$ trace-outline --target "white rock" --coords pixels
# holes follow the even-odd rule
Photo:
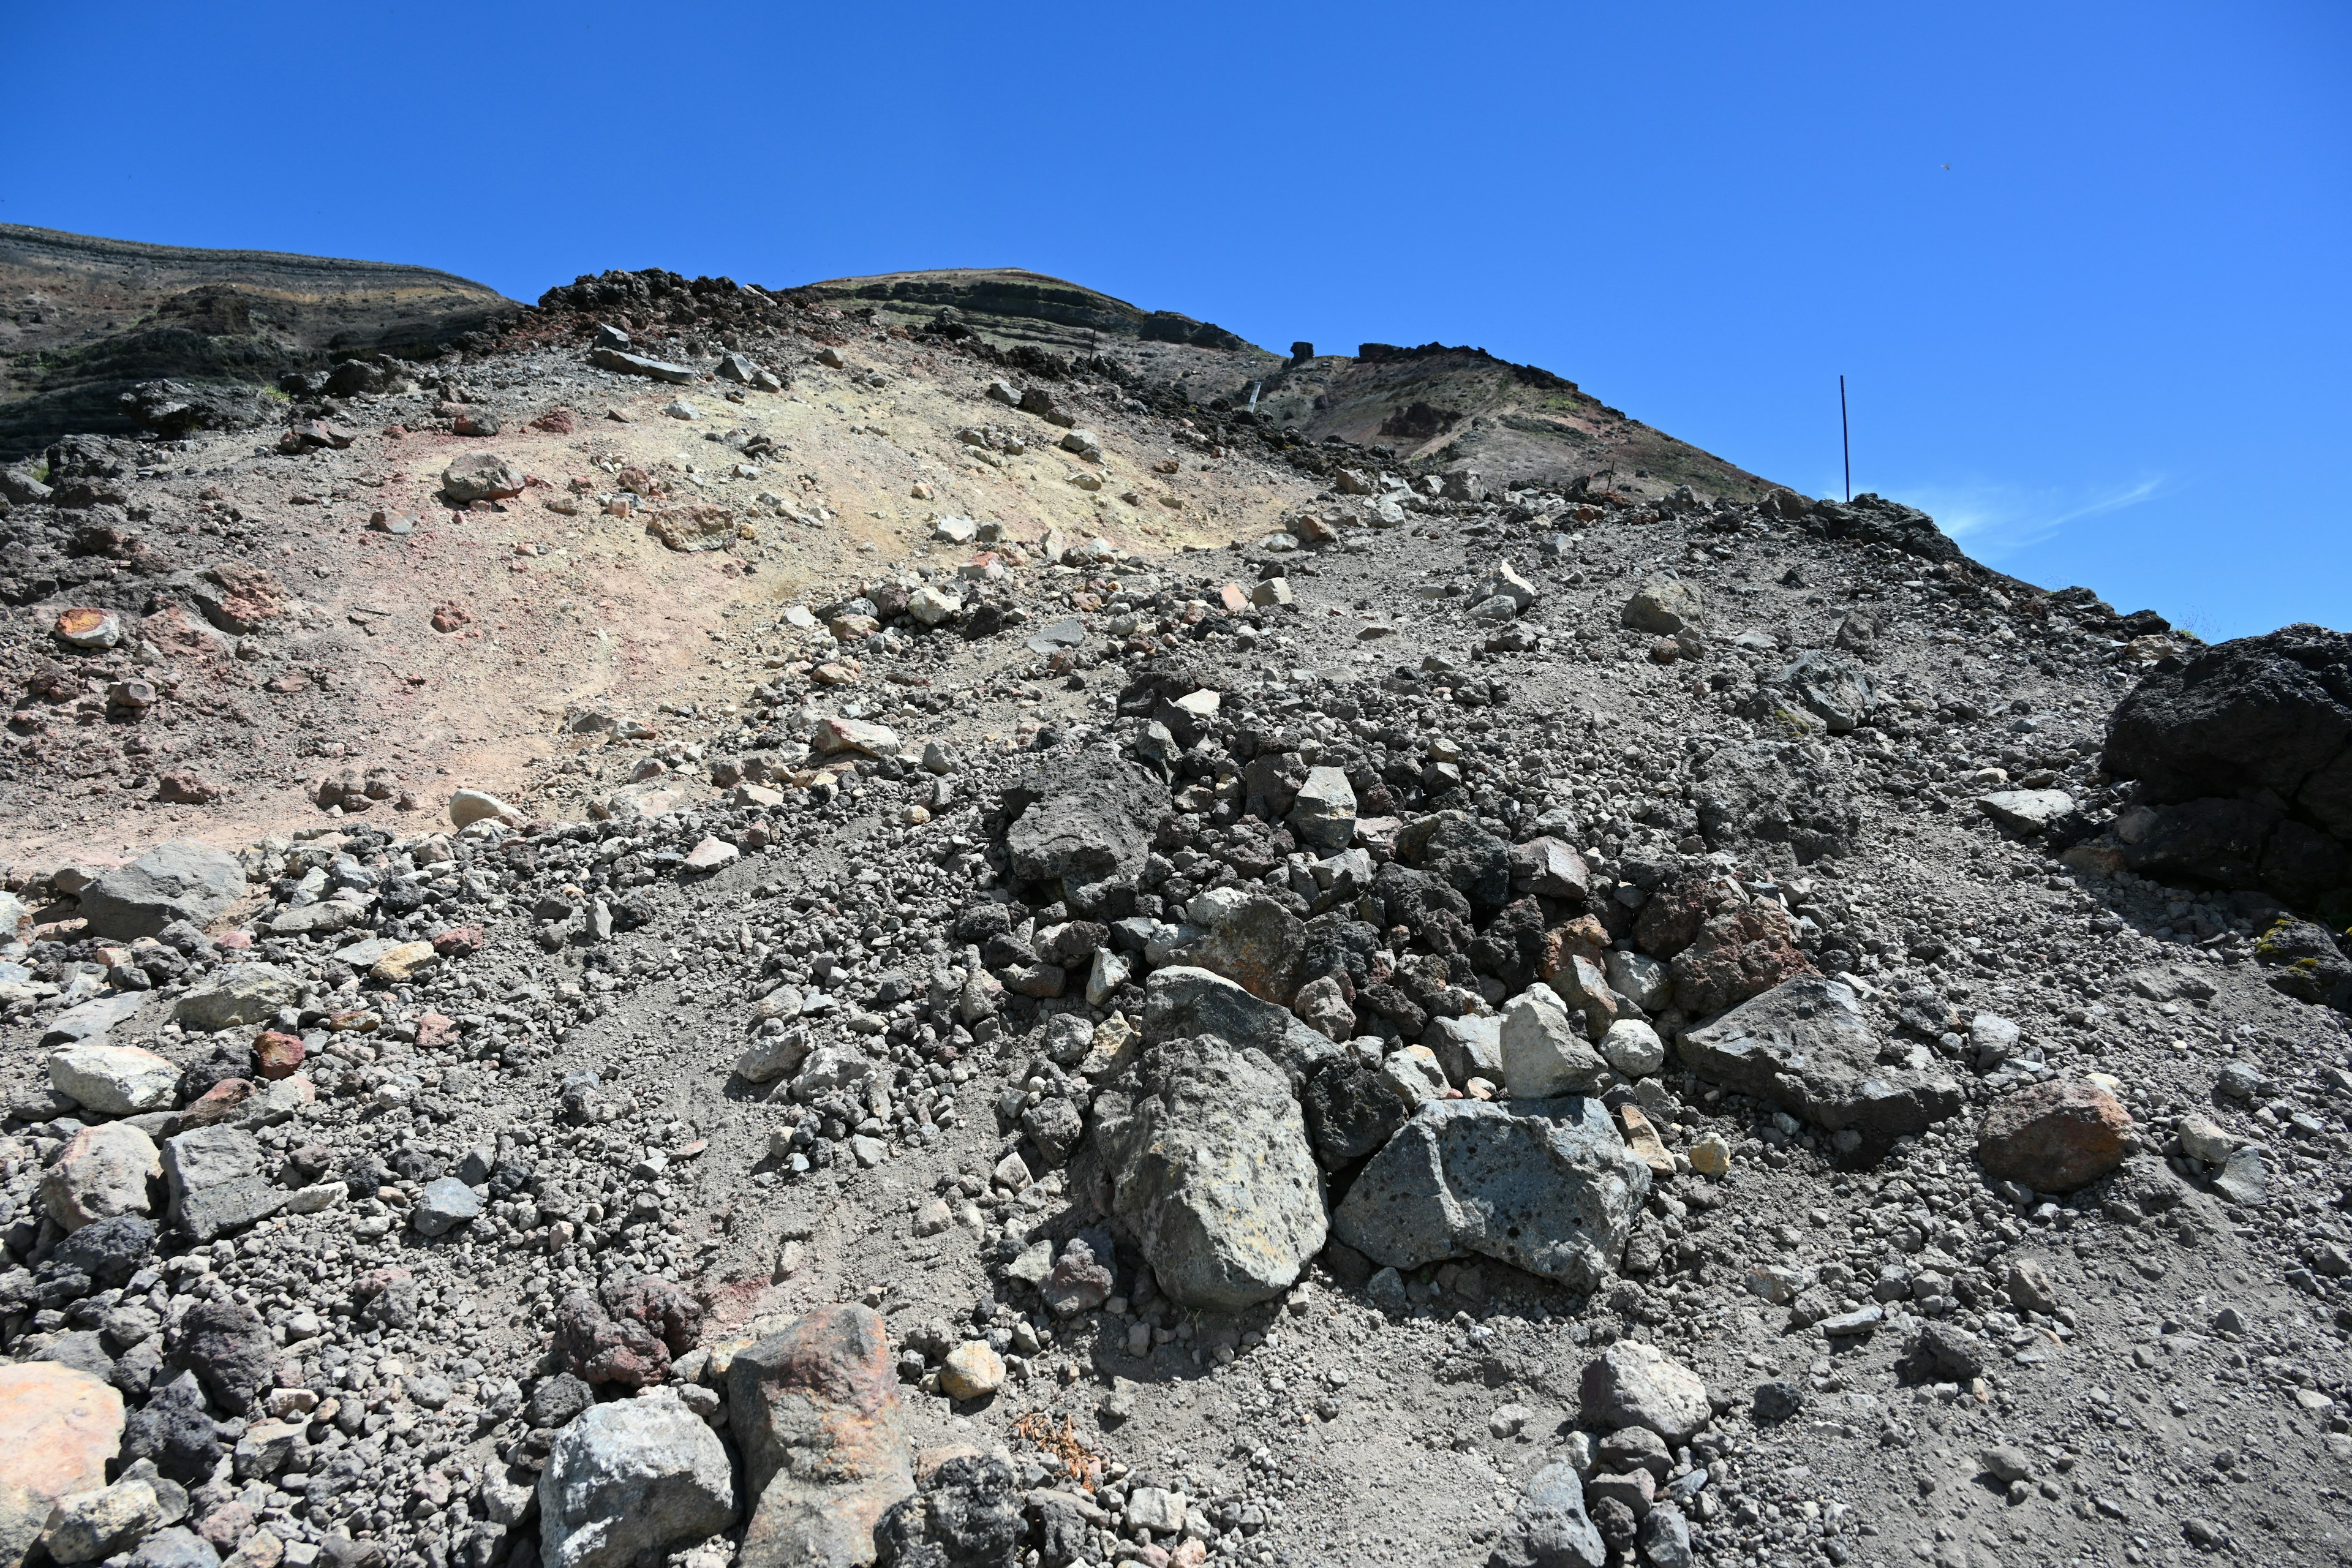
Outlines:
[[[464,787],[453,793],[448,804],[448,814],[453,826],[463,827],[479,820],[520,821],[520,817],[513,808],[496,796],[486,792]]]
[[[89,1110],[107,1116],[127,1116],[174,1106],[180,1069],[160,1055],[133,1047],[83,1044],[60,1048],[48,1058],[48,1076],[51,1086]]]
[[[1513,1098],[1540,1098],[1591,1091],[1606,1064],[1586,1038],[1582,1019],[1571,1014],[1556,992],[1539,983],[1512,1000],[1504,1007],[1501,1039],[1506,1093]]]

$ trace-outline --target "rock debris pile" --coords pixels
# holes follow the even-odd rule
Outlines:
[[[1986,573],[1907,507],[1587,480],[1508,487],[1385,446],[1265,444],[1318,488],[1280,531],[1201,551],[941,511],[900,559],[859,556],[760,609],[726,702],[557,705],[542,739],[568,795],[338,772],[278,834],[13,867],[0,901],[8,1123],[0,1140],[0,1518],[10,1560],[173,1568],[567,1568],[1418,1563],[1614,1566],[2295,1561],[2344,1529],[2352,1436],[2352,1233],[2342,1213],[2352,1088],[2344,638],[2308,626],[2206,649],[2160,622]],[[816,308],[726,282],[618,273],[562,289],[467,374],[561,365],[677,400],[774,397],[857,365],[853,330],[788,360],[772,323]],[[989,469],[1043,447],[1094,466],[1146,420],[1211,446],[1259,429],[1116,365],[1085,408],[1062,364],[990,346],[942,314],[930,334],[959,444]],[[136,597],[66,570],[22,584],[58,688],[115,674]],[[71,445],[10,480],[11,525],[49,537],[62,484],[139,486]],[[659,550],[746,561],[745,508],[649,507]],[[209,627],[304,613],[257,567],[185,583]],[[522,496],[531,476],[487,449],[446,462],[440,503],[463,518]],[[631,518],[668,486],[626,466],[556,496]],[[807,495],[748,509],[823,528]],[[324,406],[287,438],[335,450]],[[94,726],[142,703],[84,696]]]

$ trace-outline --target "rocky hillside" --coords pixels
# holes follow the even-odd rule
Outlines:
[[[1576,467],[1577,437],[1471,420],[1543,405],[1597,441],[1618,428],[1568,385],[1459,350],[1276,361],[1209,328],[1024,274],[915,275],[782,291],[646,272],[579,279],[475,347],[294,374],[280,435],[63,439],[5,474],[10,680],[0,993],[0,1527],[12,1560],[251,1568],[1376,1563],[1620,1566],[2315,1561],[2342,1542],[2350,1459],[2352,966],[2344,951],[2352,645],[2315,626],[2207,650],[2144,613],[1990,574],[1916,511],[1873,496],[1836,504],[1655,462]],[[1507,468],[1517,438],[1561,470]]]
[[[219,251],[133,243],[0,223],[0,458],[22,458],[70,433],[145,432],[175,435],[198,427],[244,428],[278,420],[285,405],[268,396],[282,374],[347,360],[424,355],[512,316],[514,304],[482,285],[428,268],[254,251]]]

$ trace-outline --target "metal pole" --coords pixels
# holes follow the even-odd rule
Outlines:
[[[1850,426],[1848,418],[1845,377],[1842,373],[1839,378],[1840,384],[1842,445],[1843,451],[1845,500],[1850,503],[1852,500]]]

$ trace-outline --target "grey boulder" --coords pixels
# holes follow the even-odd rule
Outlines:
[[[1006,834],[1014,872],[1030,879],[1058,881],[1073,914],[1092,919],[1111,884],[1129,887],[1147,859],[1153,833],[1168,811],[1167,789],[1160,781],[1114,754],[1090,752],[1071,762],[1033,770],[1008,796],[1027,803]],[[1129,907],[1105,912],[1105,919],[1126,916]]]
[[[1297,1017],[1288,1008],[1257,998],[1232,979],[1194,965],[1173,965],[1155,971],[1146,982],[1146,1000],[1140,1018],[1141,1037],[1146,1047],[1197,1035],[1213,1035],[1237,1047],[1261,1051],[1296,1085],[1339,1056],[1339,1047]]]
[[[1153,1046],[1097,1097],[1091,1123],[1111,1184],[1114,1213],[1130,1228],[1162,1289],[1187,1306],[1232,1310],[1259,1303],[1289,1288],[1328,1237],[1324,1192],[1301,1110],[1284,1075],[1263,1052],[1207,1035]]]
[[[738,1510],[728,1452],[712,1428],[666,1388],[634,1399],[591,1406],[555,1436],[539,1483],[542,1568],[626,1568],[642,1558],[656,1560],[672,1551],[697,1542],[733,1523]]]
[[[79,908],[93,934],[122,941],[154,936],[176,920],[202,926],[229,908],[246,890],[246,878],[240,863],[227,852],[200,844],[174,841],[159,845],[126,865],[106,870],[79,892]]]
[[[1649,1168],[1624,1143],[1604,1105],[1594,1100],[1570,1095],[1554,1100],[1498,1102],[1456,1100],[1426,1102],[1365,1167],[1332,1217],[1338,1238],[1380,1263],[1403,1270],[1470,1252],[1490,1257],[1580,1290],[1592,1289],[1614,1267],[1651,1184]]]
[[[1582,1482],[1571,1464],[1558,1462],[1545,1467],[1528,1482],[1523,1498],[1489,1559],[1492,1568],[1601,1568],[1610,1559],[1600,1532],[1585,1510]]]
[[[1879,703],[1872,676],[1862,665],[1847,658],[1811,648],[1769,677],[1765,684],[1780,692],[1782,702],[1792,703],[1821,721],[1831,734],[1847,734],[1869,718]]]
[[[184,1028],[206,1032],[262,1022],[298,999],[300,990],[296,981],[276,966],[263,962],[234,964],[220,969],[177,999],[173,1016]]]
[[[1956,1115],[1964,1102],[1960,1084],[1938,1068],[1925,1045],[1881,1037],[1866,1017],[1856,992],[1842,980],[1804,974],[1748,1000],[1680,1037],[1682,1062],[1704,1079],[1736,1092],[1779,1104],[1823,1131],[1859,1132],[1866,1145],[1881,1145]]]

